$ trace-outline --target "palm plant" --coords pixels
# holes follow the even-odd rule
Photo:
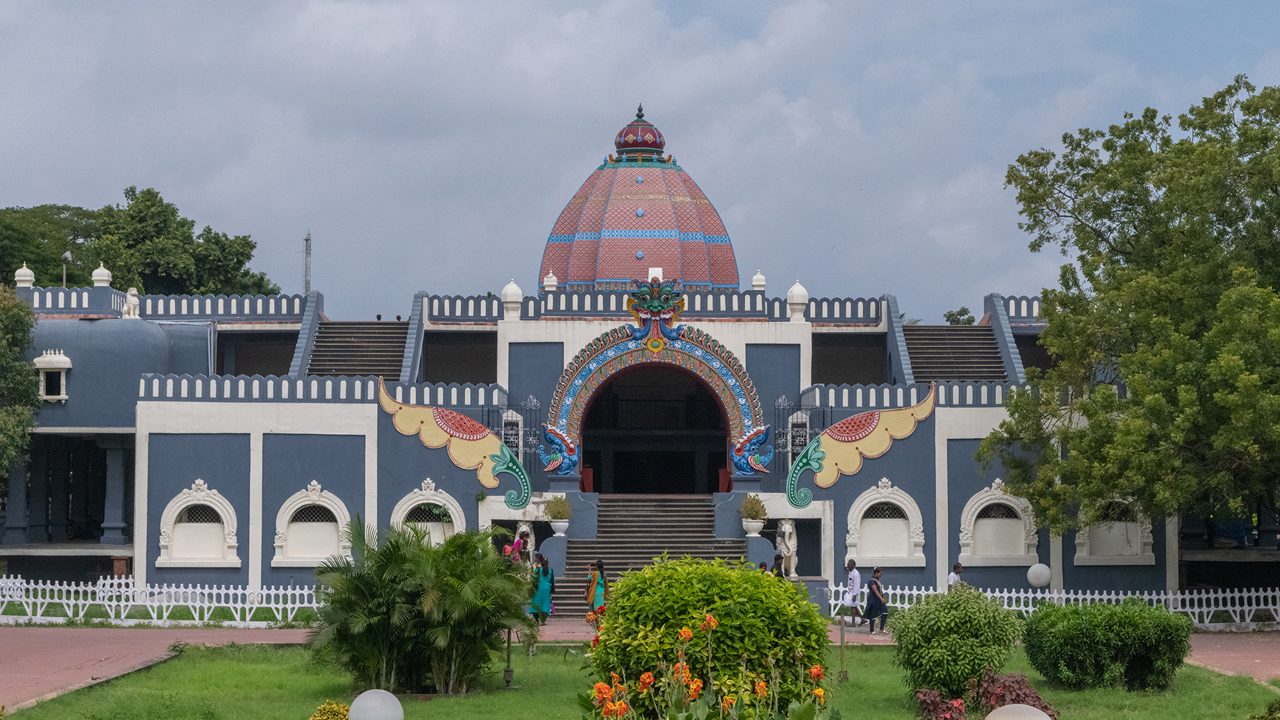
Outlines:
[[[458,533],[439,546],[430,546],[425,532],[412,526],[386,530],[380,542],[373,528],[364,528],[358,518],[351,522],[352,558],[331,558],[318,568],[318,625],[310,640],[319,655],[330,657],[351,673],[357,685],[394,691],[432,689],[442,693],[466,692],[484,670],[501,642],[501,631],[529,623],[525,608],[530,589],[519,568],[503,560],[495,550],[495,530]]]

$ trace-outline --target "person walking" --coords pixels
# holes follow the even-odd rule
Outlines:
[[[784,578],[786,577],[784,565],[784,556],[780,553],[775,554],[774,564],[771,569],[771,573],[780,578]]]
[[[595,563],[589,574],[585,595],[586,602],[592,612],[598,612],[600,608],[607,604],[608,585],[603,561],[598,559]]]
[[[851,558],[846,562],[847,578],[844,594],[841,603],[841,611],[842,621],[855,626],[859,625],[864,621],[858,606],[858,600],[861,590],[862,583],[860,573],[857,569],[857,562]],[[847,621],[842,618],[848,617]]]
[[[534,592],[530,602],[528,610],[538,625],[544,625],[551,613],[552,597],[555,587],[555,574],[549,563],[541,553],[537,553],[534,558],[533,577],[533,584]]]
[[[887,617],[888,613],[887,600],[883,590],[882,581],[882,568],[876,567],[873,571],[871,579],[867,582],[867,601],[864,615],[868,621],[871,635],[877,634],[876,625],[876,620],[880,619],[880,627],[879,634],[886,634]]]
[[[958,562],[956,562],[948,576],[947,582],[948,590],[949,591],[958,583],[962,582],[960,576],[964,568],[962,564]]]

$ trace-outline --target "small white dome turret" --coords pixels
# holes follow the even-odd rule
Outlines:
[[[797,280],[788,290],[786,299],[790,315],[790,322],[805,322],[804,314],[810,298],[809,294],[806,288]]]
[[[523,292],[512,278],[502,289],[500,295],[501,299],[504,303],[513,302],[518,303],[523,300]]]
[[[558,286],[558,279],[554,273],[549,271],[547,275],[543,279],[542,283],[544,292],[553,292],[557,290]]]
[[[99,268],[94,270],[91,275],[94,287],[109,287],[112,279],[112,273],[100,262]]]
[[[14,275],[15,286],[21,288],[30,288],[34,286],[35,275],[33,271],[28,268],[26,263],[24,262],[21,268],[16,271]]]
[[[766,279],[763,273],[758,269],[752,280],[752,290],[763,292],[766,287]]]

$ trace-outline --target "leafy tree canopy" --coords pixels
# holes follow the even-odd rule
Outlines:
[[[257,244],[247,235],[229,235],[206,226],[197,233],[194,221],[181,215],[176,206],[164,200],[157,190],[129,187],[124,190],[125,205],[110,205],[96,211],[75,207],[54,205],[0,209],[0,258],[4,258],[7,274],[26,261],[41,284],[52,285],[61,280],[62,254],[70,249],[73,259],[68,268],[68,285],[87,286],[90,273],[101,262],[113,272],[113,285],[121,289],[135,286],[140,292],[160,294],[207,293],[278,293],[280,289],[263,274],[248,268]]]
[[[945,322],[949,325],[955,326],[960,325],[966,326],[975,324],[975,318],[970,310],[966,305],[953,310],[945,311],[943,315]]]
[[[31,310],[24,301],[19,300],[12,288],[0,286],[0,492],[7,490],[4,481],[13,463],[25,455],[30,430],[39,403],[38,380],[34,367],[22,357],[29,344],[34,320]]]
[[[1062,151],[1037,150],[1021,155],[1008,171],[1005,182],[1015,190],[1032,251],[1056,245],[1069,261],[1061,267],[1059,287],[1045,290],[1042,308],[1048,324],[1040,340],[1055,364],[1046,373],[1030,372],[1031,392],[1016,394],[1009,404],[1009,418],[984,440],[979,456],[1002,461],[1011,490],[1031,500],[1040,518],[1059,530],[1096,520],[1118,499],[1150,517],[1174,516],[1191,510],[1228,507],[1243,514],[1261,505],[1275,512],[1280,481],[1280,237],[1280,87],[1255,88],[1242,76],[1175,119],[1148,109],[1104,130],[1084,129],[1064,135]]]

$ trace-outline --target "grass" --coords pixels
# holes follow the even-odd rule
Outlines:
[[[187,648],[178,658],[116,680],[69,694],[16,714],[20,720],[94,720],[110,718],[225,720],[247,718],[262,720],[305,719],[323,699],[351,700],[350,682],[337,669],[313,663],[303,647],[232,646],[224,648]],[[1006,669],[1027,674],[1064,720],[1169,720],[1210,718],[1239,719],[1260,711],[1277,695],[1246,678],[1228,677],[1195,667],[1183,667],[1169,692],[1152,694],[1109,690],[1073,692],[1052,688],[1030,668],[1019,649]],[[485,691],[465,697],[406,703],[406,718],[498,717],[576,720],[580,715],[573,697],[590,686],[579,656],[562,647],[543,647],[536,657],[514,656],[516,690],[502,690],[500,668],[487,679]],[[898,670],[891,665],[892,649],[881,647],[850,647],[846,649],[847,684],[833,684],[832,701],[845,717],[874,717],[878,720],[912,720],[916,714]],[[828,663],[833,680],[839,667],[835,649]]]

